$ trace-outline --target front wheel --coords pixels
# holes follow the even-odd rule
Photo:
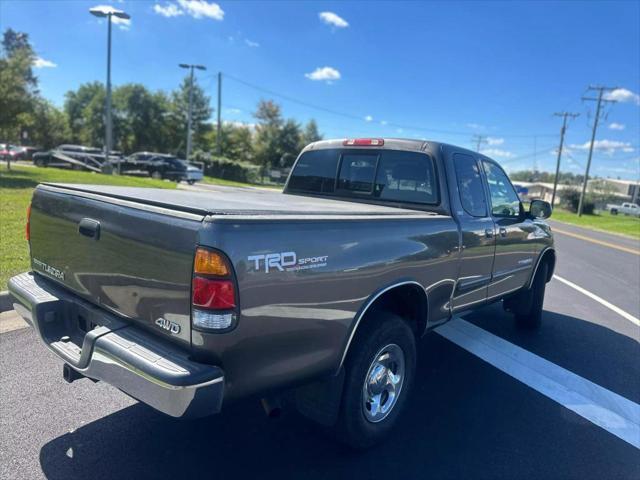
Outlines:
[[[382,313],[371,319],[359,330],[345,364],[345,381],[340,411],[335,429],[338,439],[354,449],[366,449],[386,439],[395,425],[405,405],[413,383],[416,357],[415,337],[407,322],[392,313]]]
[[[151,174],[151,177],[154,179],[158,180],[162,179],[162,175],[161,172],[157,171],[153,171]]]
[[[540,327],[549,265],[547,261],[542,261],[537,270],[536,275],[533,280],[531,288],[524,290],[512,297],[504,301],[504,307],[509,311],[513,312],[517,327],[524,329],[534,330]]]

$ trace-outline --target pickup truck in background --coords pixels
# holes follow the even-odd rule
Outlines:
[[[619,214],[629,215],[633,216],[640,217],[640,208],[637,204],[625,202],[620,205],[614,204],[606,204],[606,210],[610,212],[610,214],[615,215]]]
[[[535,199],[526,212],[503,168],[486,156],[459,147],[428,141],[389,139],[322,140],[306,147],[297,159],[283,192],[241,189],[224,192],[204,192],[82,185],[42,184],[35,189],[27,225],[32,271],[13,277],[8,284],[17,310],[35,329],[44,343],[64,361],[63,377],[70,382],[84,377],[104,381],[158,410],[174,417],[202,417],[220,412],[224,405],[242,397],[257,396],[271,412],[283,398],[306,416],[337,433],[337,438],[355,448],[366,448],[388,437],[405,405],[415,380],[416,343],[425,333],[460,313],[500,300],[523,329],[540,325],[545,286],[552,276],[556,259],[551,230],[544,220],[552,213],[550,204]]]

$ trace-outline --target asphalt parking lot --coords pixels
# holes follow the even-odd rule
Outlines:
[[[384,445],[364,453],[348,452],[293,412],[275,420],[266,418],[256,400],[231,405],[222,415],[199,421],[179,421],[163,416],[108,386],[84,380],[68,385],[62,380],[62,363],[37,340],[32,330],[21,326],[0,335],[0,478],[168,478],[205,476],[213,478],[574,478],[587,479],[640,478],[640,245],[635,241],[552,222],[559,256],[555,277],[548,285],[542,329],[533,333],[519,331],[499,304],[489,306],[426,336],[420,343],[416,386],[400,428]]]

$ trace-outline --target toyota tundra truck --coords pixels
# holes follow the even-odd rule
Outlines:
[[[63,361],[63,377],[70,382],[84,377],[108,384],[172,417],[201,417],[218,413],[230,402],[253,395],[270,411],[283,400],[354,448],[366,448],[386,438],[403,410],[415,381],[416,345],[422,336],[451,317],[499,300],[522,329],[540,325],[545,286],[552,276],[556,259],[551,230],[543,220],[551,215],[551,205],[536,199],[525,209],[506,173],[495,161],[477,152],[436,142],[398,139],[351,139],[314,142],[305,148],[295,162],[283,192],[254,189],[195,191],[42,183],[34,191],[25,231],[30,245],[31,271],[9,279],[16,309],[35,330],[44,344]]]

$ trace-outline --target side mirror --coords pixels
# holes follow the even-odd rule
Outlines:
[[[552,207],[550,203],[542,200],[532,200],[530,206],[529,212],[532,217],[537,218],[546,219],[550,217],[552,213]]]

